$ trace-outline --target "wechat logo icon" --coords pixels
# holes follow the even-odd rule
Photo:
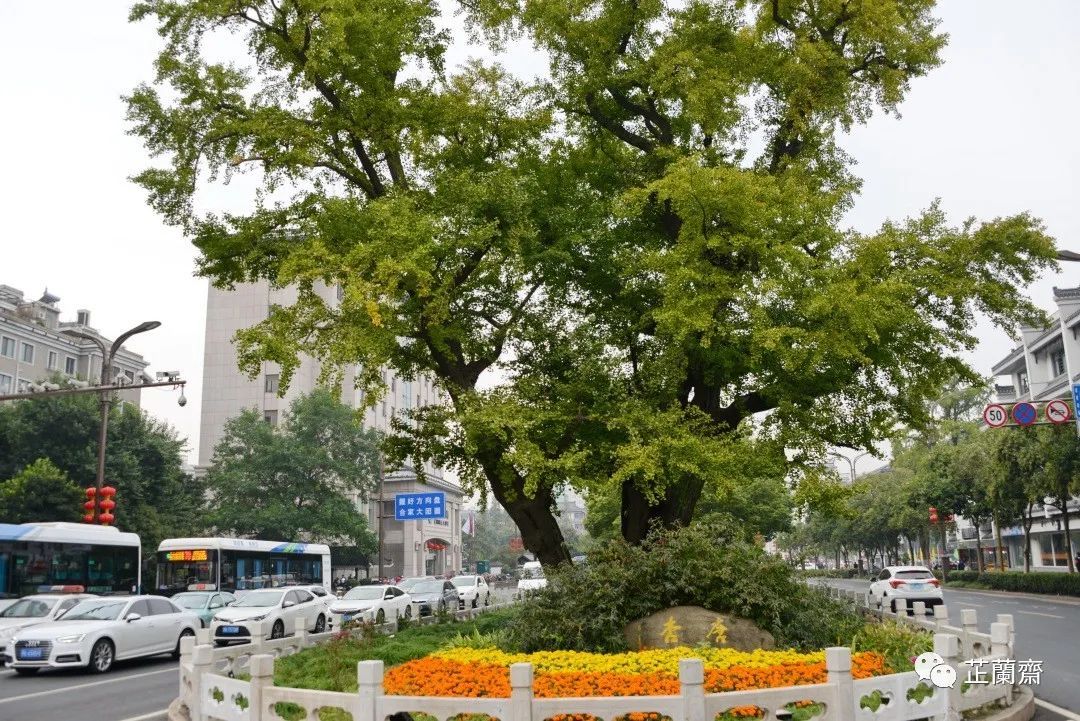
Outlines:
[[[921,680],[929,680],[936,688],[953,688],[956,680],[956,671],[950,666],[946,665],[943,658],[938,654],[931,652],[925,652],[916,657],[914,664],[916,673]]]

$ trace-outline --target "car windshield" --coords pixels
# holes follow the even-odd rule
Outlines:
[[[25,598],[17,601],[13,604],[0,612],[0,617],[5,618],[40,618],[46,616],[56,603],[57,599],[37,599]]]
[[[95,600],[91,601],[84,601],[77,604],[61,617],[61,621],[98,620],[115,620],[119,618],[121,613],[128,603],[127,601],[105,600]]]
[[[450,581],[457,587],[471,587],[477,584],[474,576],[460,576],[459,577],[455,577]]]
[[[896,578],[913,580],[918,579],[929,579],[934,577],[929,570],[921,569],[916,569],[914,570],[907,570],[897,571],[894,575]]]
[[[181,593],[172,597],[172,601],[179,606],[186,609],[202,609],[205,607],[210,594],[202,593]]]
[[[344,600],[375,600],[383,598],[385,592],[385,588],[380,586],[359,586],[353,588],[344,595]]]
[[[400,589],[408,591],[419,584],[430,582],[431,579],[417,578],[409,578],[402,581],[397,585]]]
[[[543,579],[544,577],[543,571],[541,567],[525,567],[522,571],[522,578],[539,579]]]
[[[435,581],[422,581],[417,583],[410,589],[410,593],[415,595],[418,594],[439,593],[443,587],[442,583]]]
[[[284,592],[276,591],[252,591],[235,603],[232,607],[271,607],[279,604]]]

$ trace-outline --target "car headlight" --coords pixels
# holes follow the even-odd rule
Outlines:
[[[78,634],[64,637],[60,637],[56,639],[58,643],[77,643],[81,641],[85,636],[85,634]]]
[[[226,623],[226,622],[223,618],[216,616],[215,615],[212,619],[213,624],[214,623]]]

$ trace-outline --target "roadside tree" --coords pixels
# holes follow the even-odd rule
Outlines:
[[[25,467],[11,479],[0,485],[0,518],[6,523],[21,523],[41,521],[60,521],[79,522],[83,514],[82,504],[85,499],[82,489],[74,483],[48,459],[42,458]]]
[[[205,480],[208,493],[206,523],[218,531],[262,539],[305,540],[370,550],[373,543],[366,518],[357,508],[356,499],[365,500],[378,481],[378,432],[361,428],[352,409],[339,402],[329,391],[318,389],[293,401],[281,425],[271,425],[257,412],[249,409],[226,422],[224,435],[217,445]]]
[[[359,383],[374,398],[384,391],[376,369],[389,364],[405,375],[432,374],[450,398],[449,406],[418,409],[397,431],[396,455],[436,460],[456,471],[469,491],[490,492],[515,520],[527,546],[547,565],[569,559],[552,507],[556,489],[568,481],[582,493],[612,483],[618,491],[621,534],[641,543],[652,524],[689,524],[721,455],[749,455],[746,427],[769,410],[758,430],[811,465],[829,443],[868,448],[898,425],[925,426],[924,402],[950,377],[975,378],[960,353],[973,346],[976,310],[1002,326],[1035,321],[1041,314],[1017,291],[1055,261],[1053,243],[1027,214],[951,227],[939,208],[863,235],[840,225],[860,186],[836,136],[879,111],[894,112],[913,81],[939,64],[943,45],[929,0],[881,0],[877,2],[603,3],[584,13],[575,3],[477,1],[461,4],[468,25],[496,45],[524,34],[551,62],[545,78],[514,77],[501,67],[477,61],[448,69],[438,5],[425,0],[391,0],[387,3],[169,2],[137,2],[131,18],[155,20],[165,41],[154,85],[139,86],[127,100],[132,129],[165,164],[137,175],[154,208],[199,247],[199,271],[220,287],[259,279],[298,287],[297,301],[238,335],[241,365],[254,374],[266,359],[280,364],[286,386],[303,352],[333,367],[361,364]],[[224,215],[198,206],[198,193],[217,177],[248,172],[260,189],[247,207]],[[248,62],[228,65],[211,59],[217,33],[242,37]],[[495,370],[506,380],[493,390],[480,381]],[[325,286],[340,287],[340,302],[325,302]]]

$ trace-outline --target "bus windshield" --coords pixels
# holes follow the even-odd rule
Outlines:
[[[66,587],[65,591],[98,594],[123,593],[128,594],[137,592],[140,582],[140,549],[137,535],[117,532],[108,534],[99,528],[68,528],[42,524],[0,524],[0,598],[17,598],[50,591],[59,586]]]
[[[170,593],[188,590],[192,584],[215,584],[217,579],[214,559],[216,552],[212,550],[198,549],[199,550],[181,552],[175,551],[158,553],[158,564],[157,587],[159,592]]]

